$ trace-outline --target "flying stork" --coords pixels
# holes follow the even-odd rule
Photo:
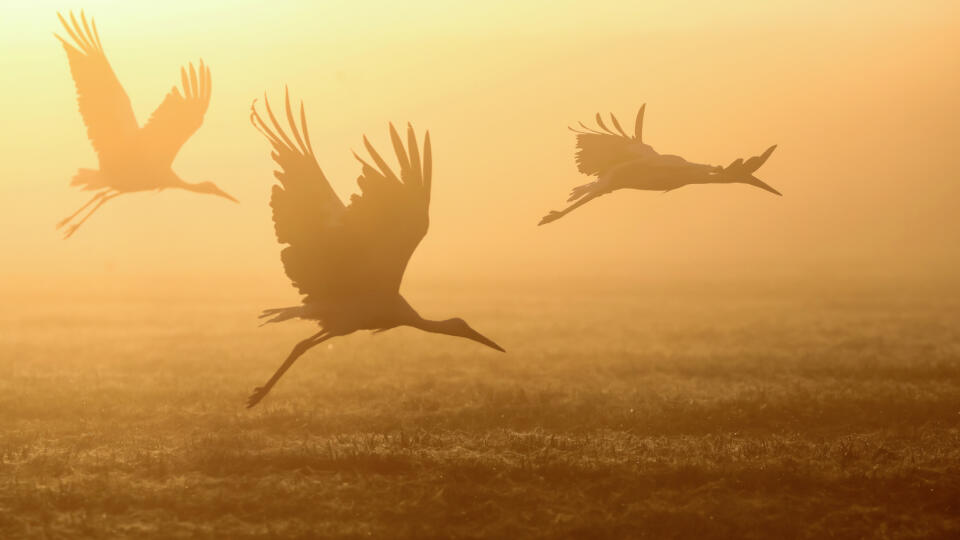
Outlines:
[[[600,114],[595,115],[598,128],[589,128],[580,121],[580,129],[568,128],[576,133],[577,147],[576,159],[579,171],[584,174],[598,177],[595,181],[573,188],[567,202],[573,203],[561,211],[551,211],[541,219],[539,225],[553,222],[593,199],[616,190],[624,188],[668,192],[689,184],[728,183],[742,183],[755,186],[777,195],[782,193],[752,175],[768,159],[776,147],[772,146],[759,156],[752,157],[745,162],[741,157],[725,167],[692,163],[679,156],[660,154],[643,141],[642,134],[645,103],[639,110],[636,118],[634,136],[627,135],[614,115],[610,115],[614,131],[606,126]]]
[[[197,69],[191,62],[189,69],[181,68],[180,73],[183,92],[174,85],[144,126],[138,126],[129,98],[106,58],[95,23],[92,18],[88,21],[81,10],[80,21],[70,12],[70,23],[58,13],[58,17],[73,43],[56,34],[65,49],[76,88],[80,113],[87,127],[88,136],[99,158],[99,169],[80,168],[70,183],[86,191],[98,191],[91,199],[73,214],[58,223],[57,228],[65,227],[91,204],[97,203],[86,215],[66,229],[65,238],[69,237],[106,202],[122,194],[170,188],[215,195],[238,202],[211,182],[190,183],[183,180],[170,167],[180,148],[201,125],[211,97],[211,72],[201,59]]]
[[[310,140],[303,103],[299,107],[299,129],[287,93],[285,99],[285,114],[292,140],[277,121],[265,96],[264,106],[270,125],[260,116],[255,101],[251,108],[251,122],[269,141],[273,149],[272,156],[280,170],[274,172],[279,184],[272,187],[271,205],[278,242],[287,245],[280,254],[287,275],[304,298],[299,306],[264,310],[260,317],[276,322],[297,318],[318,322],[321,330],[299,342],[269,380],[250,395],[247,401],[248,409],[260,402],[297,359],[311,348],[330,339],[360,330],[370,330],[377,333],[400,326],[411,326],[422,330],[470,339],[502,352],[503,348],[471,327],[462,319],[431,320],[423,318],[400,294],[399,289],[407,263],[428,229],[432,174],[432,158],[429,132],[424,136],[422,160],[413,128],[408,124],[406,146],[395,128],[390,123],[389,132],[400,170],[396,175],[364,136],[363,143],[375,166],[355,154],[362,168],[358,181],[361,193],[353,195],[346,206],[334,192],[316,159]]]

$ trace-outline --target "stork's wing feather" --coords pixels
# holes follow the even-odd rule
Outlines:
[[[89,137],[102,162],[120,157],[136,135],[138,127],[128,96],[117,78],[106,57],[93,18],[89,23],[82,11],[80,21],[70,12],[70,23],[58,12],[58,17],[73,43],[56,34],[66,52],[77,92],[79,109],[87,128]]]
[[[641,107],[637,122],[637,131],[633,137],[628,136],[624,131],[615,116],[610,115],[615,131],[607,127],[599,113],[595,116],[598,128],[590,128],[580,122],[580,129],[569,128],[577,134],[577,145],[576,160],[579,172],[589,175],[599,175],[619,164],[642,157],[649,147],[643,144],[641,138],[642,122],[644,107]]]
[[[266,109],[270,123],[265,122],[256,109],[256,101],[251,108],[251,122],[267,137],[273,148],[272,157],[280,169],[273,173],[281,184],[273,186],[270,204],[278,242],[288,244],[281,255],[287,275],[302,294],[321,297],[329,296],[329,290],[325,284],[330,273],[332,259],[337,258],[330,252],[330,247],[335,241],[334,231],[339,227],[345,206],[332,189],[317,161],[309,141],[303,105],[300,110],[305,140],[301,137],[289,106],[289,94],[286,98],[289,125],[299,144],[295,144],[286,134],[265,99]]]
[[[365,137],[364,144],[376,167],[356,156],[362,167],[362,173],[358,180],[362,194],[353,196],[344,216],[344,227],[360,241],[353,262],[363,269],[362,274],[369,289],[384,294],[396,293],[399,289],[407,263],[428,229],[432,166],[431,147],[429,132],[425,134],[423,162],[419,153],[414,129],[408,123],[407,136],[408,144],[406,150],[399,134],[391,123],[390,133],[397,159],[400,165],[400,174],[398,178]]]
[[[200,128],[205,113],[210,103],[212,82],[209,67],[201,60],[198,69],[190,62],[189,71],[181,66],[181,81],[183,92],[174,85],[141,131],[141,148],[161,164],[170,165],[181,147]]]
[[[599,175],[618,165],[636,158],[636,153],[630,148],[638,143],[636,141],[615,135],[584,133],[578,133],[577,138],[577,149],[575,157],[579,171],[584,174],[594,176]]]
[[[350,206],[346,208],[335,194],[318,166],[312,150],[302,105],[300,111],[301,138],[287,95],[286,114],[293,140],[288,137],[266,102],[269,126],[254,108],[251,115],[254,123],[270,141],[274,148],[273,157],[282,170],[275,173],[281,184],[274,187],[271,202],[278,240],[289,245],[282,251],[282,259],[287,273],[301,293],[308,295],[304,302],[321,304],[337,300],[397,291],[409,258],[427,230],[431,167],[429,134],[425,141],[424,158],[421,162],[412,128],[408,130],[408,150],[404,148],[398,133],[391,125],[391,137],[401,168],[398,178],[365,138],[364,143],[376,167],[360,159],[363,173],[357,180],[363,194],[352,196]]]

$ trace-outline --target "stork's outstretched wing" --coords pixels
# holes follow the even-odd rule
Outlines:
[[[61,42],[67,54],[71,72],[77,89],[79,109],[88,130],[88,135],[102,162],[121,158],[124,152],[136,135],[138,127],[128,96],[113,71],[106,57],[93,19],[88,23],[82,11],[80,21],[70,12],[70,24],[58,12],[58,17],[67,33],[74,43],[70,43],[59,35],[54,34]]]
[[[170,165],[180,148],[200,128],[211,97],[211,79],[209,67],[201,59],[198,70],[190,62],[189,71],[181,66],[181,81],[183,88],[183,93],[174,85],[161,104],[154,112],[140,134],[143,151],[147,152],[163,165]]]
[[[591,175],[600,175],[616,165],[642,157],[647,153],[653,152],[651,148],[642,142],[642,128],[645,105],[642,105],[638,113],[635,126],[635,133],[633,137],[627,135],[614,115],[610,115],[615,132],[606,126],[600,114],[595,115],[599,129],[590,128],[580,122],[580,129],[568,128],[577,134],[577,148],[576,159],[579,171],[584,174]]]
[[[288,275],[309,303],[324,303],[331,300],[394,293],[398,290],[407,262],[427,230],[431,180],[431,151],[429,133],[425,137],[422,163],[413,129],[409,126],[407,149],[394,127],[390,126],[391,139],[400,165],[400,177],[396,176],[365,137],[364,143],[376,167],[360,159],[363,173],[357,180],[363,194],[351,196],[351,206],[345,207],[333,191],[317,163],[311,146],[302,103],[300,109],[300,134],[287,94],[285,108],[289,129],[296,143],[287,136],[265,101],[265,106],[271,126],[264,121],[254,107],[250,118],[274,146],[273,157],[282,170],[275,173],[282,185],[274,186],[271,202],[278,241],[289,244],[282,252],[282,259]]]
[[[363,247],[357,251],[354,263],[369,269],[369,273],[365,274],[366,286],[383,294],[396,293],[399,289],[407,263],[428,229],[432,168],[431,145],[429,131],[425,134],[422,164],[415,133],[412,126],[408,124],[406,149],[396,129],[390,124],[389,129],[393,147],[400,166],[399,179],[364,136],[364,144],[376,168],[354,154],[363,167],[358,181],[362,194],[353,196],[344,216],[344,226],[363,241]]]

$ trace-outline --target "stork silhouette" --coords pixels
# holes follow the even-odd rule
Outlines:
[[[741,158],[724,167],[692,163],[679,156],[660,154],[643,142],[642,134],[645,103],[639,110],[636,118],[634,137],[627,136],[614,114],[610,115],[615,132],[606,126],[600,114],[595,115],[599,129],[590,128],[580,122],[580,129],[568,128],[576,133],[577,147],[576,159],[580,173],[597,177],[596,181],[575,187],[571,192],[567,202],[574,203],[561,211],[551,211],[540,220],[539,225],[553,222],[597,197],[624,188],[667,192],[689,184],[728,183],[742,183],[755,186],[778,195],[782,194],[753,175],[775,150],[776,145],[770,147],[761,155],[750,158],[746,162]]]
[[[409,326],[432,332],[467,338],[502,352],[503,348],[470,327],[463,319],[429,320],[420,316],[398,292],[408,261],[428,229],[432,174],[432,158],[429,131],[424,137],[422,162],[414,129],[408,124],[406,149],[396,129],[390,124],[390,137],[401,170],[398,177],[364,136],[363,143],[376,167],[353,153],[362,166],[358,182],[362,194],[353,194],[349,206],[345,206],[333,190],[317,162],[311,145],[303,103],[299,107],[300,128],[298,129],[287,92],[285,96],[286,117],[294,144],[275,117],[265,96],[264,105],[272,127],[263,120],[254,103],[251,107],[251,122],[268,140],[273,148],[272,156],[280,169],[274,173],[280,184],[273,186],[271,204],[278,242],[289,245],[282,250],[281,257],[287,275],[305,298],[299,306],[264,310],[260,318],[270,318],[263,324],[297,318],[319,322],[322,330],[298,343],[269,380],[254,391],[247,401],[248,408],[259,403],[297,359],[311,348],[329,339],[362,330],[371,330],[376,333],[400,326]]]
[[[182,93],[174,86],[144,126],[139,127],[127,95],[106,58],[94,20],[88,22],[81,10],[80,22],[71,11],[69,24],[59,12],[59,19],[74,44],[55,34],[65,49],[77,91],[79,108],[93,146],[98,155],[99,170],[80,168],[70,185],[81,186],[84,191],[99,191],[96,195],[73,214],[58,223],[58,229],[67,225],[92,203],[97,203],[84,217],[66,229],[65,238],[69,237],[107,201],[126,193],[173,188],[215,195],[238,202],[211,182],[188,183],[171,170],[171,165],[180,148],[201,125],[211,97],[210,69],[201,60],[197,69],[191,62],[188,69],[181,68]]]

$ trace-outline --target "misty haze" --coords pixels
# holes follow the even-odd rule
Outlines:
[[[0,146],[0,538],[948,538],[960,536],[960,191],[954,159],[960,144],[960,5],[954,2],[535,2],[188,2],[141,3],[92,0],[74,6],[42,0],[6,6],[0,26],[4,134]]]

